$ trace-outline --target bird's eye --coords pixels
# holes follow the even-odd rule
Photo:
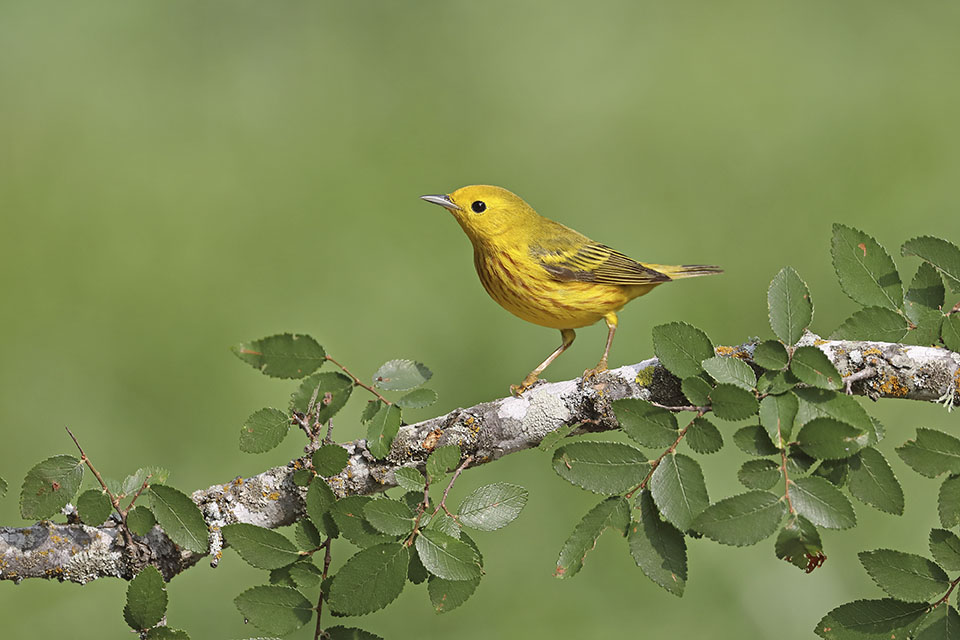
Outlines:
[[[486,208],[486,204],[482,201],[477,200],[472,203],[471,208],[474,212],[479,213],[484,212]]]

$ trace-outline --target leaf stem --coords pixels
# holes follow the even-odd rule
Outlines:
[[[331,362],[338,367],[348,376],[352,379],[355,386],[359,386],[367,390],[387,405],[392,405],[393,403],[388,400],[372,387],[364,383],[352,373],[343,365],[338,362],[329,355],[324,355],[325,359]]]
[[[331,563],[331,543],[332,539],[328,537],[321,546],[321,548],[325,547],[325,553],[321,579],[321,586],[316,608],[317,618],[314,640],[318,640],[324,632],[321,623],[324,593],[322,584],[326,579],[328,574],[328,570]]]
[[[674,452],[676,448],[682,440],[688,430],[695,420],[703,416],[711,408],[707,407],[696,407],[697,415],[684,427],[679,431],[677,439],[655,460],[651,462],[651,468],[639,485],[631,489],[624,497],[628,499],[632,498],[636,491],[645,489],[655,471],[664,458],[668,455]],[[670,407],[660,407],[664,409]]]
[[[126,512],[121,507],[118,498],[111,492],[100,474],[86,455],[77,439],[68,426],[64,426],[67,432],[79,450],[82,460],[94,475],[103,490],[109,498],[111,503],[123,522],[123,527],[124,537],[130,549],[133,541],[126,524]],[[137,496],[141,493],[138,491]]]

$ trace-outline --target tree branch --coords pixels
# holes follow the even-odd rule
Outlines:
[[[572,433],[607,431],[618,427],[610,403],[622,398],[642,398],[665,406],[682,408],[689,404],[680,391],[679,381],[652,359],[603,373],[586,383],[579,379],[537,385],[520,397],[507,397],[461,409],[415,424],[402,426],[386,460],[373,459],[363,438],[343,445],[351,455],[345,471],[327,480],[339,496],[373,494],[396,486],[394,471],[401,467],[423,467],[429,453],[439,446],[457,443],[465,456],[472,456],[472,466],[490,462],[508,454],[537,446],[546,435],[561,427],[579,425]],[[132,578],[145,564],[155,564],[167,580],[198,562],[204,556],[178,548],[157,526],[146,536],[135,536],[132,547],[125,542],[119,523],[113,520],[100,527],[43,521],[29,528],[0,527],[0,579],[19,581],[26,578],[50,578],[82,583],[101,577]],[[848,392],[876,399],[884,397],[942,403],[949,409],[960,401],[960,355],[944,349],[877,342],[824,340],[808,332],[799,344],[819,346],[849,382]],[[212,565],[217,565],[224,545],[219,531],[226,524],[241,522],[272,528],[288,525],[303,516],[305,488],[293,484],[292,473],[305,465],[300,458],[247,479],[237,479],[192,493],[210,529]],[[751,361],[753,343],[734,348],[719,347],[718,353]]]

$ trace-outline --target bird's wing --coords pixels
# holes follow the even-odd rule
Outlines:
[[[565,233],[541,239],[530,246],[531,256],[540,263],[542,267],[556,279],[562,281],[579,281],[618,285],[640,285],[660,283],[672,280],[668,275],[646,266],[607,246],[593,242],[583,236],[564,227]]]

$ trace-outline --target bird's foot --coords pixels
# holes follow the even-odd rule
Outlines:
[[[510,391],[513,396],[519,397],[526,391],[535,385],[539,381],[538,376],[531,373],[518,385],[510,385]]]
[[[608,367],[606,359],[602,359],[597,365],[596,367],[589,369],[585,370],[582,376],[583,381],[587,381],[595,377],[601,373],[608,370]]]

